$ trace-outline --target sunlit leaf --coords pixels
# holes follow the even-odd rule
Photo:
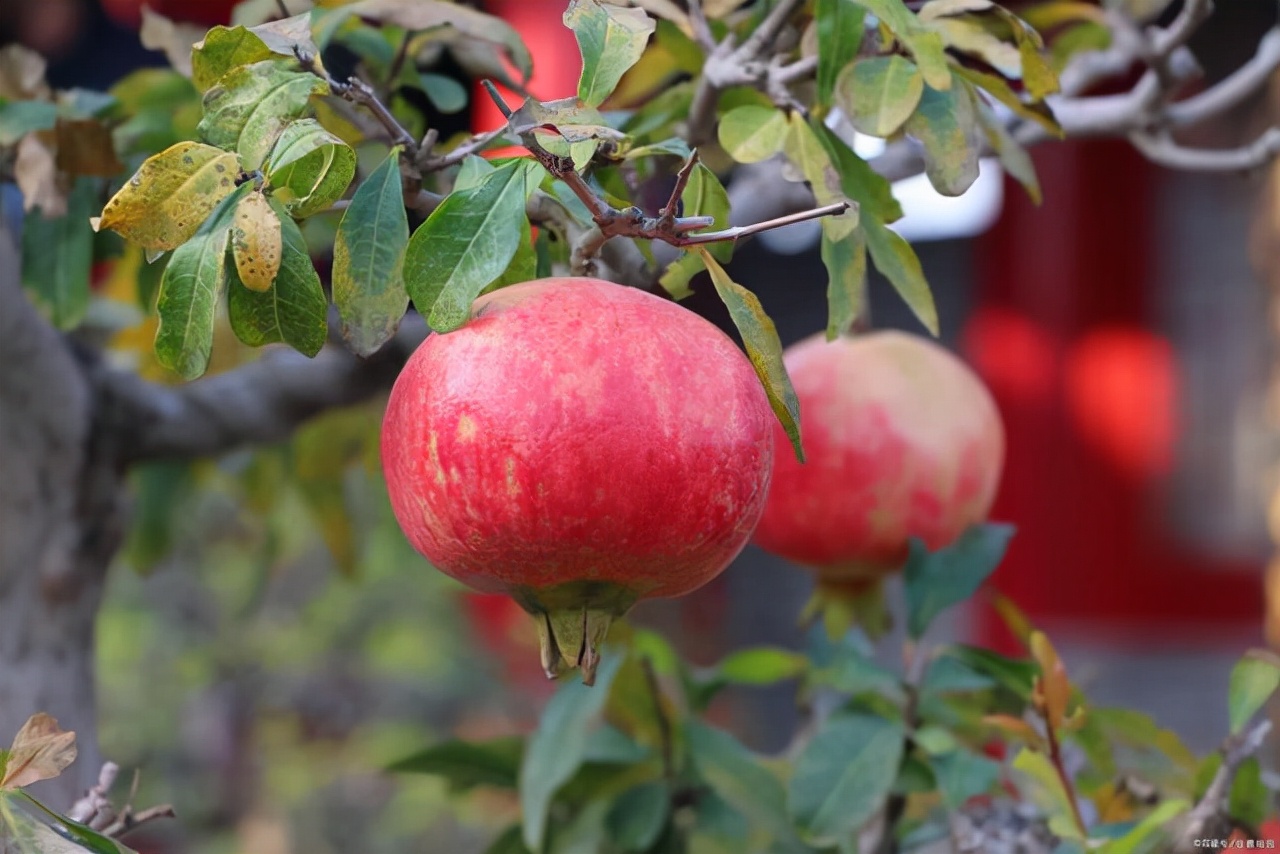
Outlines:
[[[0,845],[7,854],[75,854],[135,854],[131,848],[84,825],[58,815],[24,792],[18,793],[0,791]]]
[[[342,320],[343,334],[354,352],[367,357],[378,350],[397,330],[408,304],[402,268],[409,237],[399,166],[399,147],[394,147],[384,161],[357,189],[339,225],[335,240],[332,280],[333,299]]]
[[[798,400],[782,359],[782,348],[774,323],[765,312],[755,294],[733,281],[707,249],[699,246],[698,251],[710,275],[716,290],[741,336],[749,358],[763,386],[772,408],[790,439],[797,458],[803,463],[804,454],[801,442]]]
[[[588,105],[597,106],[611,94],[624,74],[639,60],[656,25],[644,10],[604,4],[596,0],[571,0],[563,16],[563,23],[574,32],[582,58],[582,68],[578,88],[578,98]]]
[[[287,62],[268,60],[234,68],[225,74],[205,93],[203,105],[205,113],[196,130],[207,143],[240,153],[244,168],[251,170],[259,168],[288,123],[309,113],[311,96],[328,93],[328,85],[323,79],[313,74],[296,70]]]
[[[1022,60],[1017,44],[1000,37],[1007,34],[998,32],[1003,26],[1003,21],[992,16],[942,17],[930,25],[932,29],[940,34],[950,49],[975,57],[1008,78],[1017,79],[1021,78]]]
[[[328,302],[301,231],[278,202],[272,201],[271,215],[278,219],[282,243],[279,267],[272,286],[261,294],[246,287],[232,269],[229,287],[229,314],[232,327],[240,340],[251,346],[261,346],[271,343],[285,343],[307,356],[314,356],[324,346],[328,330],[326,318]]]
[[[878,717],[859,714],[840,714],[830,718],[814,736],[799,756],[789,785],[787,801],[790,813],[809,841],[821,845],[833,845],[855,833],[879,808],[889,793],[897,776],[904,749],[902,724]]]
[[[1255,651],[1241,659],[1232,670],[1229,683],[1228,698],[1230,729],[1232,733],[1239,733],[1280,686],[1280,661],[1272,654],[1260,651]]]
[[[951,76],[943,42],[938,34],[927,29],[914,13],[900,0],[852,0],[879,19],[911,52],[924,77],[926,83],[934,89],[945,90],[951,86]]]
[[[937,311],[933,298],[918,258],[909,243],[899,235],[886,227],[874,217],[864,216],[862,220],[870,256],[876,267],[891,283],[927,330],[936,336],[939,331]]]
[[[1055,767],[1044,753],[1024,747],[1017,754],[1012,763],[1013,768],[1030,778],[1037,785],[1041,803],[1051,811],[1051,816],[1066,818],[1074,813],[1069,793],[1065,789]],[[1072,821],[1054,822],[1054,828],[1059,834],[1074,839],[1080,839],[1080,831]]]
[[[718,126],[719,141],[727,153],[740,163],[753,163],[768,159],[774,155],[782,148],[789,130],[788,115],[779,109],[757,105],[744,105],[735,108],[723,115]]]
[[[689,233],[694,234],[706,231],[717,231],[729,228],[729,200],[727,192],[715,174],[703,164],[699,163],[694,167],[682,196],[684,216],[710,216],[714,218],[712,226]],[[732,241],[723,241],[715,243],[706,244],[705,248],[719,261],[726,262],[731,258],[734,247]]]
[[[135,174],[107,203],[96,227],[110,229],[148,250],[172,250],[187,241],[220,203],[234,191],[240,161],[235,154],[201,143],[187,142],[177,144],[147,159]]]
[[[715,675],[729,683],[743,685],[767,685],[799,677],[809,668],[808,659],[800,653],[773,647],[757,647],[737,651],[725,657],[715,669]]]
[[[327,208],[344,194],[355,174],[356,158],[354,150],[340,139],[326,130],[315,119],[300,119],[287,125],[272,149],[264,170],[275,198],[282,201],[291,214],[302,219]]]
[[[211,355],[217,306],[226,282],[225,265],[229,233],[234,221],[234,212],[241,199],[254,189],[252,182],[247,182],[221,202],[192,238],[174,251],[164,271],[157,307],[159,322],[155,344],[155,353],[158,363],[186,379],[194,379],[205,372]]]
[[[90,302],[90,274],[93,250],[93,233],[88,223],[97,199],[97,188],[91,179],[79,178],[68,196],[67,213],[60,217],[51,217],[35,210],[24,218],[22,232],[22,283],[33,300],[56,327],[66,330],[75,327],[83,318]]]
[[[835,83],[835,94],[855,128],[869,136],[889,137],[909,118],[919,104],[924,88],[924,80],[917,65],[900,56],[866,58],[853,63],[842,72]]]
[[[202,40],[196,42],[191,52],[191,67],[190,72],[193,83],[199,91],[204,92],[214,85],[226,73],[236,68],[269,59],[273,53],[259,36],[242,26],[231,27],[215,26],[207,32]]]
[[[481,291],[501,275],[514,258],[521,241],[526,202],[545,172],[540,165],[529,159],[516,159],[481,177],[474,186],[452,193],[413,234],[405,258],[405,281],[418,312],[427,316],[429,325],[441,333],[461,327],[469,317],[472,304]]]
[[[1108,854],[1142,854],[1146,852],[1168,850],[1166,847],[1173,841],[1169,837],[1170,823],[1181,814],[1190,808],[1190,803],[1182,799],[1171,799],[1163,801],[1119,839],[1108,842],[1104,850]]]
[[[522,831],[525,844],[533,851],[541,850],[548,826],[548,812],[555,793],[577,770],[583,758],[586,744],[584,733],[601,711],[608,696],[610,686],[624,658],[617,654],[605,656],[599,666],[594,687],[573,680],[564,683],[548,703],[530,740],[520,769],[519,789],[523,823]]]

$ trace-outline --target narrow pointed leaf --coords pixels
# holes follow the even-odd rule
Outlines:
[[[184,142],[176,144],[146,160],[131,179],[108,201],[96,227],[114,230],[126,239],[149,250],[158,251],[173,249],[188,241],[219,203],[234,191],[236,177],[240,169],[239,159],[235,153],[195,142]]]
[[[451,194],[428,218],[411,238],[405,260],[405,275],[410,294],[419,312],[427,315],[429,325],[438,332],[449,332],[462,326],[468,318],[473,300],[507,269],[520,245],[526,200],[541,178],[541,167],[534,161],[520,158],[480,177],[473,187]]]
[[[548,826],[548,812],[555,793],[571,778],[581,765],[585,753],[587,741],[584,734],[600,713],[608,697],[610,686],[622,663],[623,655],[605,655],[598,669],[595,686],[587,686],[577,681],[568,681],[561,686],[546,706],[536,730],[529,741],[519,775],[519,790],[523,824],[522,829],[524,842],[531,851],[541,851]]]
[[[407,773],[433,775],[446,779],[452,791],[459,792],[481,785],[513,790],[517,789],[520,764],[525,748],[523,737],[516,736],[500,738],[484,742],[453,740],[434,745],[390,765],[387,770],[394,773]]]
[[[574,32],[582,58],[582,69],[578,89],[579,100],[596,107],[611,94],[624,74],[639,60],[656,25],[643,9],[604,4],[596,0],[572,0],[563,16],[563,23]]]
[[[845,236],[833,235],[824,218],[820,248],[821,257],[828,273],[827,301],[828,311],[827,340],[834,340],[851,329],[854,323],[866,310],[867,295],[866,291],[867,255],[865,233],[863,229],[857,229]]]
[[[283,202],[293,216],[304,218],[327,208],[343,195],[355,174],[356,160],[354,149],[323,128],[316,120],[307,118],[294,121],[287,125],[275,143],[264,169],[274,197]]]
[[[868,135],[887,138],[900,128],[915,110],[920,101],[924,88],[924,80],[917,66],[909,60],[897,55],[884,57],[873,57],[857,61],[844,70],[836,81],[836,96],[855,128]]]
[[[712,281],[741,336],[749,358],[763,386],[772,408],[788,436],[798,459],[804,462],[804,454],[801,442],[798,400],[783,362],[781,344],[773,321],[764,311],[756,295],[732,280],[712,255],[703,247],[699,247],[699,254],[711,276]]]
[[[399,168],[399,147],[394,147],[384,162],[363,182],[355,193],[339,225],[335,239],[332,284],[333,299],[341,317],[344,337],[357,355],[367,356],[377,351],[397,330],[408,304],[402,269],[408,238],[408,227]]]
[[[260,192],[251,192],[240,201],[235,212],[235,219],[231,234],[231,248],[237,276],[244,287],[260,292],[270,289],[275,280],[281,264],[281,227],[280,220],[272,209],[265,196]]]
[[[227,245],[236,207],[241,199],[254,189],[252,182],[246,182],[220,204],[192,238],[174,251],[164,271],[157,307],[159,322],[156,335],[155,352],[158,363],[187,379],[193,379],[203,374],[208,365],[212,347],[217,305],[226,281]]]
[[[1003,78],[971,67],[957,65],[955,69],[955,73],[986,92],[1020,117],[1035,122],[1057,138],[1062,138],[1064,133],[1048,104],[1042,101],[1027,102],[1013,90]]]
[[[250,346],[261,346],[272,343],[285,343],[307,356],[314,356],[325,345],[328,329],[326,319],[328,302],[301,231],[279,203],[272,201],[272,215],[278,218],[282,242],[279,270],[271,288],[263,293],[246,288],[232,268],[229,286],[229,314],[232,327],[239,339]]]
[[[204,115],[196,130],[208,144],[239,152],[245,169],[253,170],[260,166],[288,123],[309,113],[311,95],[328,94],[327,82],[313,74],[295,70],[285,61],[268,60],[235,68],[224,75],[204,96]]]
[[[936,306],[918,258],[911,246],[906,240],[873,217],[863,217],[867,248],[876,267],[891,283],[926,329],[936,336],[940,332]]]
[[[830,105],[837,77],[856,57],[864,34],[865,9],[848,0],[818,0],[814,16],[817,28],[818,50],[818,66],[816,71],[817,101],[820,105]]]
[[[840,839],[852,836],[879,808],[889,793],[897,776],[904,748],[903,731],[900,724],[876,716],[846,714],[832,717],[809,743],[798,759],[790,782],[787,801],[789,812],[810,842],[822,845],[836,845]]]
[[[22,231],[22,282],[32,299],[56,327],[66,330],[75,327],[83,318],[90,302],[90,275],[92,263],[93,235],[88,223],[96,201],[96,183],[87,178],[78,178],[68,198],[67,213],[59,217],[49,217],[41,210],[32,210],[24,219]]]

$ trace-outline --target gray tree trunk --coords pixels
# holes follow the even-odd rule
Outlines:
[[[43,785],[40,792],[54,806],[65,810],[95,780],[102,761],[96,735],[94,657],[94,621],[101,599],[106,570],[122,539],[124,510],[122,480],[102,439],[115,431],[101,429],[102,408],[95,404],[98,371],[37,314],[21,293],[19,256],[10,233],[0,227],[0,745],[4,746],[30,715],[43,710],[77,733],[79,759],[59,780]]]

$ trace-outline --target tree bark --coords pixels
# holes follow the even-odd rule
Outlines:
[[[95,404],[98,371],[34,310],[21,291],[19,256],[11,234],[0,227],[0,744],[6,745],[30,714],[43,710],[77,733],[79,759],[57,780],[42,785],[40,793],[54,806],[65,810],[96,778],[102,761],[96,735],[94,656],[94,619],[100,603],[107,566],[122,541],[124,512],[122,479],[103,443],[114,431],[99,429],[103,410]]]

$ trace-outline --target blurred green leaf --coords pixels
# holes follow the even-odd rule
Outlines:
[[[784,807],[786,794],[781,782],[730,734],[692,720],[686,726],[686,734],[692,759],[701,776],[724,801],[763,827],[781,846],[783,851],[798,852],[806,850],[796,834]]]
[[[303,219],[326,209],[343,195],[354,177],[356,166],[355,152],[343,141],[326,130],[315,119],[299,119],[286,126],[272,149],[264,170],[274,198],[282,202],[290,214]]]
[[[788,791],[788,810],[809,840],[820,845],[834,845],[854,834],[879,808],[894,784],[903,755],[903,731],[900,724],[876,716],[843,714],[830,718],[808,744],[797,760]]]
[[[624,851],[642,852],[649,849],[660,837],[668,821],[671,807],[671,793],[669,785],[664,780],[639,785],[625,792],[612,802],[605,820],[609,838]]]
[[[938,613],[970,597],[1001,562],[1014,531],[1011,525],[986,524],[971,526],[951,545],[930,553],[918,540],[913,538],[904,574],[908,617],[907,628],[912,637],[920,639]]]
[[[424,92],[438,111],[447,115],[459,112],[465,108],[468,102],[469,98],[466,88],[454,78],[443,75],[428,72],[418,74],[419,82]]]
[[[816,100],[818,105],[829,105],[838,75],[856,58],[864,33],[865,9],[847,0],[817,0],[814,17],[817,29],[818,49],[818,67],[816,73],[817,91]]]
[[[1002,165],[1009,174],[1021,183],[1033,203],[1039,205],[1043,199],[1034,165],[1029,153],[1011,134],[1000,119],[990,107],[978,99],[977,103],[979,123],[985,133],[988,145],[997,155]]]
[[[94,234],[89,222],[97,202],[97,183],[88,177],[77,178],[68,196],[66,213],[58,217],[49,217],[39,209],[30,211],[23,220],[22,237],[21,280],[29,295],[55,327],[65,330],[78,326],[90,304],[90,277]]]
[[[772,408],[790,439],[797,458],[803,463],[804,456],[800,435],[798,400],[782,359],[782,348],[774,323],[764,311],[756,295],[732,281],[710,252],[699,246],[699,253],[710,274],[717,292],[727,309],[742,338],[749,358],[763,386]]]
[[[841,335],[848,333],[867,307],[867,250],[864,230],[856,229],[845,237],[833,234],[829,218],[823,218],[820,254],[828,274],[827,299],[828,309],[827,340],[832,341]]]
[[[986,690],[994,686],[995,682],[992,678],[977,671],[955,657],[944,655],[933,659],[928,666],[921,682],[920,689],[922,693],[941,694]]]
[[[235,209],[243,197],[254,190],[253,182],[246,182],[221,202],[192,238],[175,250],[164,271],[157,307],[159,326],[156,333],[155,352],[158,363],[190,381],[206,371],[211,353],[217,307],[226,283],[226,265],[227,247]]]
[[[54,128],[57,121],[58,113],[57,106],[52,102],[33,100],[14,100],[0,103],[0,147],[12,146],[22,137],[30,132]]]
[[[229,288],[228,304],[230,323],[238,338],[247,345],[257,347],[272,343],[285,343],[307,356],[315,356],[325,344],[328,332],[327,319],[328,302],[300,229],[278,201],[270,199],[271,205],[281,224],[282,248],[280,266],[273,285],[266,291],[249,290],[240,280],[234,265],[228,266]]]
[[[1228,693],[1229,720],[1231,734],[1239,733],[1275,692],[1280,685],[1280,663],[1273,654],[1263,651],[1256,651],[1247,655],[1236,664],[1231,672]]]
[[[366,357],[377,351],[397,330],[408,304],[402,267],[409,238],[399,167],[399,146],[393,148],[386,159],[360,184],[342,218],[335,238],[332,280],[333,301],[342,319],[343,334],[355,353]]]
[[[217,147],[238,152],[247,171],[259,168],[286,125],[310,111],[310,97],[328,93],[328,83],[314,74],[293,70],[287,62],[268,60],[235,68],[223,76],[206,94],[204,100],[204,117],[196,128],[204,141]]]
[[[1191,806],[1186,800],[1172,799],[1161,803],[1120,839],[1108,843],[1103,850],[1108,854],[1135,854],[1165,850],[1171,841],[1168,837],[1167,824]],[[1157,843],[1159,847],[1152,847],[1152,843]]]
[[[624,74],[638,61],[657,25],[642,9],[603,4],[597,0],[572,0],[563,16],[563,23],[572,30],[578,43],[582,60],[582,68],[578,89],[578,98],[588,105],[597,106],[611,94]]]
[[[750,104],[734,108],[723,115],[718,126],[718,137],[721,145],[730,156],[740,163],[752,163],[765,160],[777,153],[785,142],[789,127],[786,113],[776,108]]]
[[[870,256],[876,267],[887,278],[927,330],[935,336],[939,334],[939,325],[936,306],[918,258],[911,246],[906,240],[872,216],[863,216],[862,222]]]
[[[531,854],[530,849],[524,844],[521,824],[517,824],[509,827],[485,850],[484,854]]]
[[[474,186],[450,194],[413,235],[405,256],[405,276],[410,294],[419,312],[427,316],[430,326],[438,332],[451,332],[466,323],[475,298],[507,269],[520,246],[527,200],[543,176],[542,166],[531,160],[520,158],[478,177]]]
[[[12,792],[0,792],[0,843],[6,843],[6,852],[13,850],[14,854],[83,854],[87,851],[93,854],[135,854],[134,850],[90,828],[56,813],[24,791]],[[33,806],[44,818],[43,822],[24,808],[23,804]],[[7,846],[13,842],[14,849]]]
[[[924,148],[927,175],[934,188],[944,196],[958,196],[965,192],[978,177],[980,147],[976,142],[979,129],[974,95],[967,81],[958,81],[947,90],[941,91],[930,88],[922,94],[918,107],[905,124],[906,132],[920,141]]]
[[[1020,698],[1025,700],[1030,698],[1033,682],[1038,672],[1036,665],[1028,660],[1010,658],[986,649],[960,644],[944,648],[942,655],[954,658],[977,672],[988,676]]]
[[[1064,134],[1049,105],[1040,101],[1029,103],[1013,90],[1003,78],[969,66],[957,65],[954,69],[956,74],[985,91],[1020,117],[1035,122],[1056,137],[1061,138]]]
[[[392,763],[386,770],[395,773],[425,774],[445,778],[453,792],[465,791],[476,786],[490,786],[513,790],[517,788],[520,765],[525,746],[523,737],[511,736],[483,742],[453,740],[432,746]]]
[[[808,659],[800,653],[773,647],[757,647],[734,652],[721,661],[714,671],[715,676],[733,684],[762,686],[800,677],[807,671],[809,664]]]
[[[987,793],[998,781],[1001,768],[1000,763],[965,749],[961,749],[930,757],[928,761],[934,772],[939,790],[947,807],[953,810],[961,808],[970,798]]]
[[[862,58],[846,68],[836,81],[836,96],[855,128],[868,135],[878,137],[889,137],[903,125],[916,109],[924,90],[924,80],[917,66],[900,55]]]
[[[534,851],[540,850],[547,830],[549,808],[555,793],[577,770],[582,761],[586,743],[583,735],[602,709],[607,699],[611,684],[623,661],[623,656],[613,654],[605,656],[599,667],[594,687],[574,681],[567,682],[560,687],[545,708],[537,728],[529,742],[519,776],[519,789],[523,820],[523,838],[526,845]]]
[[[1251,827],[1259,827],[1273,811],[1273,795],[1263,780],[1261,765],[1257,757],[1250,757],[1238,766],[1235,778],[1232,783],[1228,800],[1228,811],[1232,818]]]
[[[1049,811],[1050,820],[1058,818],[1063,820],[1054,823],[1053,827],[1058,834],[1073,839],[1080,839],[1079,829],[1069,819],[1073,814],[1073,807],[1068,794],[1065,790],[1055,768],[1047,756],[1030,748],[1024,747],[1018,753],[1012,763],[1013,768],[1032,780],[1040,796],[1039,801],[1043,807]]]

